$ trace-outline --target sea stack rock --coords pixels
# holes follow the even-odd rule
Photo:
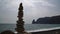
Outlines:
[[[23,15],[23,7],[21,2],[18,9],[19,10],[18,13],[18,17],[17,15],[18,18],[16,26],[17,28],[16,27],[17,34],[24,34],[25,33],[24,29],[25,31],[24,26]]]

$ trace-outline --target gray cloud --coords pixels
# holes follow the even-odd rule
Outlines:
[[[0,0],[0,23],[16,23],[17,17],[16,18],[18,11],[19,3],[22,2],[23,2],[24,12],[24,19],[25,23],[29,23],[28,24],[32,22],[33,19],[37,19],[41,17],[52,16],[56,15],[60,15],[60,3],[59,5],[60,1],[59,3],[60,0]]]

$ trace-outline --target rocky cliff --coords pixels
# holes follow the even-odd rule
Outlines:
[[[33,24],[60,24],[60,15],[56,16],[48,17],[41,18],[38,18],[37,21],[33,20],[32,23]]]

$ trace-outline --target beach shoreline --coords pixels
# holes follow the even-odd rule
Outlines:
[[[54,27],[56,28],[52,28],[44,29],[36,30],[26,31],[27,33],[34,34],[60,34],[60,27]],[[16,31],[15,33],[17,33]]]

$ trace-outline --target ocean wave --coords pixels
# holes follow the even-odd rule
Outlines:
[[[53,30],[60,29],[60,27],[56,27],[52,28],[43,29],[31,30],[26,32],[35,32],[46,31]]]

